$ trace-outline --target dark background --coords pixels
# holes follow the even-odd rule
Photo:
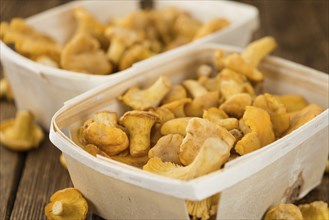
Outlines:
[[[328,0],[242,0],[238,2],[248,3],[257,7],[260,13],[260,27],[254,36],[254,39],[268,35],[273,36],[277,41],[279,46],[273,54],[324,72],[328,74],[329,70],[328,26],[329,28],[328,10]],[[0,219],[45,219],[44,213],[44,207],[53,193],[58,190],[72,185],[67,171],[59,164],[58,160],[60,153],[46,138],[39,149],[24,153],[12,152],[1,146],[0,151]],[[14,17],[21,17],[25,18],[42,11],[67,2],[66,0],[0,0],[0,9],[1,21],[8,21]],[[298,203],[311,202],[317,200],[323,200],[328,202],[329,188],[329,176],[325,174],[321,184]],[[0,121],[9,118],[14,117],[16,109],[13,103],[1,99],[0,106]],[[99,217],[89,214],[87,219],[99,219]]]

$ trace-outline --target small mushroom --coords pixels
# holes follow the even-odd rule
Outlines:
[[[155,83],[148,88],[143,90],[142,90],[137,87],[132,87],[122,96],[118,98],[123,101],[125,104],[129,106],[135,110],[144,110],[150,108],[156,108],[159,104],[161,101],[169,91],[171,87],[171,83],[167,76],[161,76]]]
[[[173,85],[170,90],[167,94],[162,100],[161,103],[163,104],[167,104],[171,102],[183,99],[187,97],[187,94],[185,89],[182,85],[178,84],[179,85]]]
[[[175,117],[174,113],[170,110],[164,107],[161,107],[157,108],[154,112],[159,116],[160,120],[160,124],[162,124],[166,122],[175,118]]]
[[[57,44],[54,39],[47,35],[37,31],[26,23],[23,19],[19,18],[13,18],[10,23],[8,28],[8,26],[2,29],[3,33],[3,41],[6,43],[13,43],[15,46],[15,50],[19,53],[33,60],[39,57],[44,55],[52,58],[53,60],[58,61],[60,56],[61,48]]]
[[[107,154],[98,147],[96,145],[92,144],[88,144],[82,147],[82,148],[90,154],[94,156],[95,157],[97,156],[95,155],[100,155],[105,157],[109,157],[109,155]],[[121,151],[119,154],[122,152],[123,152],[125,151]]]
[[[289,134],[290,133],[303,125],[314,118],[322,112],[323,112],[323,108],[315,104],[310,104],[301,110],[290,114],[290,125],[288,129],[284,134],[285,135]]]
[[[218,203],[219,199],[219,193],[207,198],[200,201],[185,201],[185,202],[189,215],[193,217],[192,219],[200,219],[205,220],[203,219],[208,219],[212,216],[216,214],[217,210]]]
[[[47,56],[39,56],[41,57],[37,57],[35,61],[44,65],[50,66],[52,67],[59,68],[59,63],[54,60],[51,58]]]
[[[191,117],[182,117],[180,118],[176,118],[168,121],[163,124],[161,128],[161,133],[162,135],[175,134],[179,134],[183,136],[187,135],[186,134],[186,128],[188,124],[188,122],[193,118]]]
[[[118,64],[125,50],[126,50],[134,44],[139,43],[143,41],[144,37],[143,33],[139,31],[129,29],[116,26],[111,26],[107,28],[105,32],[105,36],[110,40],[110,45],[107,54],[108,57],[113,63]]]
[[[206,110],[205,110],[203,114],[203,118],[208,119],[210,121],[215,122],[222,119],[226,119],[229,118],[227,114],[221,109],[214,107],[213,107]]]
[[[206,139],[200,148],[200,150],[196,156],[192,163],[187,166],[182,166],[169,162],[164,162],[158,157],[151,158],[148,162],[143,168],[144,170],[161,175],[177,179],[186,180],[190,180],[207,174],[216,170],[220,169],[223,164],[228,160],[230,153],[230,146],[220,138],[216,137],[212,137]]]
[[[292,220],[303,220],[303,216],[301,212],[298,207],[292,204],[278,204],[266,212],[264,219],[265,220],[287,219]]]
[[[67,164],[63,154],[62,152],[59,158],[60,163],[67,171],[68,167],[67,169]]]
[[[3,121],[0,124],[0,142],[6,147],[12,150],[17,151],[25,151],[30,150],[34,148],[37,148],[43,139],[44,135],[42,129],[38,125],[33,123],[33,116],[31,112],[27,111],[18,111],[16,114],[16,118]]]
[[[264,110],[260,108],[252,106],[247,106],[243,116],[239,123],[240,129],[245,135],[241,140],[236,143],[235,148],[236,152],[243,155],[258,149],[266,145],[271,143],[275,140],[275,136],[272,128],[272,124],[270,119],[270,115]]]
[[[304,97],[297,95],[292,94],[290,95],[281,95],[275,96],[280,102],[284,104],[288,113],[301,110],[308,105],[308,103],[305,99]]]
[[[214,137],[218,138],[222,140],[227,144],[229,148],[232,148],[235,141],[234,136],[230,133],[226,129],[215,124],[205,119],[197,118],[192,118],[188,123],[186,130],[186,135],[180,147],[180,154],[179,156],[182,164],[187,165],[191,163],[198,154],[202,145],[206,139],[211,138],[209,137]]]
[[[246,93],[239,93],[233,95],[223,103],[220,107],[220,109],[221,109],[227,113],[230,116],[237,118],[241,118],[247,106],[251,105],[252,101],[252,99],[250,95]]]
[[[181,13],[175,20],[173,28],[175,33],[179,36],[183,36],[191,40],[195,34],[199,29],[201,26],[202,25],[200,21],[190,15],[186,13]]]
[[[202,86],[198,81],[194,80],[185,80],[183,83],[184,86],[192,96],[194,98],[201,96],[207,93],[208,93],[207,89]]]
[[[123,70],[128,68],[132,66],[133,64],[137,62],[145,59],[150,57],[154,55],[145,45],[139,44],[135,44],[129,48],[123,53],[119,62],[119,70]]]
[[[265,110],[269,113],[273,127],[273,130],[277,138],[281,137],[281,136],[288,128],[290,123],[290,119],[288,113],[287,113],[285,105],[280,102],[277,98],[267,93],[265,93],[265,94],[257,96],[254,101],[253,106],[255,106],[261,108]]]
[[[203,64],[199,66],[197,70],[197,76],[200,77],[204,76],[206,77],[210,77],[213,72],[213,68],[209,65],[205,64]]]
[[[65,188],[67,189],[60,190],[56,192],[51,196],[50,201],[45,208],[45,214],[48,220],[71,220],[73,219],[78,220],[85,220],[88,210],[88,203],[82,195],[77,189],[71,188]]]
[[[76,7],[75,7],[71,10],[73,11],[73,15],[77,22],[77,27],[75,35],[76,34],[88,34],[92,36],[98,40],[101,45],[102,48],[104,49],[108,47],[108,43],[109,43],[104,34],[106,26],[100,22],[88,11],[84,8],[80,6]]]
[[[300,205],[298,206],[302,214],[303,218],[303,220],[325,220],[329,219],[329,212],[328,205],[326,202],[320,201],[314,201],[313,203]]]
[[[171,162],[177,164],[181,164],[179,157],[179,153],[181,142],[182,144],[183,136],[179,134],[168,134],[168,135],[161,137],[153,148],[152,147],[148,153],[149,158],[157,157],[161,159],[162,161],[167,162]]]
[[[219,91],[221,90],[220,85],[221,82],[220,81],[218,76],[217,78],[218,74],[216,77],[210,78],[207,76],[201,76],[198,78],[198,82],[209,91]]]
[[[129,154],[127,155],[118,155],[110,156],[110,159],[112,159],[119,162],[132,166],[139,168],[141,168],[147,163],[149,159],[148,155],[141,156],[139,157],[133,156]]]
[[[134,110],[135,111],[129,111],[124,114],[120,119],[120,123],[127,128],[129,132],[130,146],[130,154],[134,157],[138,157],[143,156],[147,154],[150,148],[150,138],[151,130],[153,126],[159,119],[158,115],[154,113],[150,112]]]
[[[214,91],[212,92],[208,92],[204,94],[193,99],[194,100],[190,103],[187,103],[185,107],[185,110],[186,116],[201,117],[203,113],[203,111],[212,107],[218,106],[219,102],[219,93],[218,91]]]
[[[80,72],[92,74],[102,74],[100,75],[108,74],[112,72],[113,68],[112,64],[108,61],[106,55],[104,51],[100,49],[100,45],[98,41],[90,35],[81,33],[76,35],[67,43],[62,52],[61,57],[60,63],[62,68],[67,70]]]
[[[229,21],[227,19],[223,18],[213,18],[213,19],[209,21],[203,25],[201,27],[196,33],[194,37],[194,40],[201,38],[207,35],[211,34],[220,30],[228,26],[229,25]]]
[[[8,80],[6,76],[0,80],[0,98],[5,98],[9,101],[15,100],[14,99],[14,95],[12,91],[11,87]]]
[[[165,108],[170,110],[177,118],[181,117],[185,117],[186,116],[185,111],[185,106],[193,101],[189,98],[184,98],[182,99],[176,100],[166,104],[162,105],[161,108]]]
[[[245,76],[250,80],[255,82],[259,82],[263,81],[264,78],[262,73],[253,65],[242,58],[241,55],[237,54],[238,53],[234,53],[225,58],[225,67],[244,75]]]
[[[253,65],[253,66],[257,66],[261,60],[274,50],[277,46],[275,39],[272,37],[264,37],[260,39],[255,41],[254,41],[247,46],[241,54],[242,58]]]
[[[255,93],[254,89],[245,76],[227,68],[224,68],[216,78],[218,78],[219,82],[219,88],[222,95],[225,99],[226,100],[230,98],[233,95],[240,93],[246,93],[250,94],[250,96],[254,97]]]
[[[107,154],[110,155],[114,155],[127,149],[129,145],[129,140],[127,135],[122,129],[117,126],[117,118],[116,113],[112,112],[105,111],[94,114],[93,118],[86,121],[83,125],[80,130],[80,135],[84,138],[79,138],[83,140],[83,144],[91,144],[95,145]]]
[[[225,66],[224,59],[225,56],[225,52],[221,49],[216,49],[214,53],[213,62],[215,66],[218,71],[222,70]]]

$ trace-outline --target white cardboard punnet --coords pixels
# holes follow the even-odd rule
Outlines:
[[[133,85],[145,86],[153,82],[161,75],[167,75],[175,83],[187,78],[193,77],[196,67],[201,63],[210,59],[215,49],[220,48],[227,52],[234,52],[238,49],[226,46],[210,44],[187,49],[179,53],[164,57],[151,65],[141,64],[136,65],[133,72],[128,79],[119,83],[108,82],[67,102],[53,117],[50,132],[50,139],[64,154],[74,186],[79,189],[89,201],[94,211],[101,216],[107,219],[125,218],[134,219],[188,219],[185,200],[199,201],[220,192],[220,199],[216,219],[260,219],[266,210],[272,205],[279,202],[288,202],[295,198],[301,198],[320,183],[328,156],[328,106],[329,82],[328,75],[312,69],[279,58],[271,57],[265,59],[261,64],[260,69],[265,75],[265,90],[270,93],[281,94],[296,93],[305,97],[309,102],[318,104],[326,110],[315,118],[290,134],[256,151],[240,157],[227,163],[223,169],[189,181],[183,181],[160,176],[99,156],[93,157],[76,145],[70,137],[70,132],[74,132],[83,122],[95,112],[106,109],[114,111],[121,115],[126,109],[116,98]]]
[[[103,76],[90,75],[67,71],[43,65],[32,61],[11,50],[8,46],[1,42],[1,59],[4,69],[7,74],[15,96],[15,101],[18,109],[27,109],[33,112],[37,120],[44,128],[49,129],[51,118],[54,113],[62,106],[65,101],[105,82],[118,82],[123,80],[131,74],[130,69],[114,74]],[[249,41],[253,32],[258,26],[258,12],[255,7],[244,4],[226,1],[163,1],[155,0],[155,8],[162,8],[168,6],[174,6],[188,11],[194,16],[203,21],[207,21],[215,17],[224,17],[230,20],[231,24],[227,28],[200,39],[194,42],[170,51],[155,56],[140,63],[151,64],[164,55],[174,53],[189,47],[208,42],[219,42],[244,47]],[[28,23],[35,28],[51,36],[61,44],[67,42],[74,32],[76,25],[71,12],[72,7],[79,5],[83,6],[92,12],[99,20],[104,22],[108,20],[109,16],[116,17],[122,17],[138,9],[139,8],[138,1],[134,0],[118,1],[120,0],[102,1],[74,1],[43,12],[26,19]]]

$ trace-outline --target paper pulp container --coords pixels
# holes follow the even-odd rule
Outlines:
[[[315,118],[290,134],[256,151],[238,158],[227,163],[223,169],[195,179],[187,181],[173,179],[157,175],[99,156],[93,157],[75,144],[70,137],[84,121],[97,111],[106,110],[116,111],[121,116],[126,109],[116,98],[133,85],[146,86],[153,82],[161,75],[168,75],[174,84],[192,76],[198,64],[210,59],[215,48],[220,48],[227,52],[236,51],[236,49],[227,46],[205,45],[201,47],[187,49],[181,53],[166,57],[153,65],[139,64],[128,80],[117,83],[107,83],[81,95],[67,102],[53,117],[50,132],[50,139],[64,154],[74,186],[81,191],[88,200],[92,210],[97,214],[107,219],[189,219],[184,201],[189,200],[198,201],[220,192],[220,199],[216,219],[260,219],[264,213],[270,206],[280,202],[288,202],[295,198],[301,198],[320,183],[328,156],[328,104],[329,84],[328,75],[312,69],[279,58],[271,57],[266,59],[260,66],[265,75],[265,87],[267,92],[279,94],[296,93],[302,95],[310,102],[318,104],[327,109]]]
[[[52,115],[63,105],[63,102],[77,95],[105,82],[117,82],[123,80],[130,75],[129,69],[119,73],[104,76],[90,75],[67,71],[43,65],[32,61],[20,55],[1,42],[1,60],[5,70],[8,74],[8,78],[12,87],[18,109],[28,109],[33,112],[38,122],[47,129],[49,128]],[[155,1],[155,8],[162,8],[168,6],[174,6],[185,10],[189,12],[194,16],[203,21],[207,21],[215,17],[224,17],[231,21],[230,26],[222,30],[191,43],[163,54],[174,53],[178,50],[183,50],[187,47],[208,42],[220,42],[240,46],[245,46],[250,39],[253,32],[258,26],[258,12],[256,8],[248,5],[239,3],[224,1]],[[69,3],[46,11],[26,19],[28,23],[38,30],[48,34],[62,44],[68,41],[75,29],[75,21],[71,12],[72,7],[78,5],[82,5],[89,10],[99,20],[105,22],[110,17],[122,17],[138,9],[139,7],[138,1],[127,0],[123,1],[78,1]],[[162,55],[158,55],[149,59],[150,61]]]

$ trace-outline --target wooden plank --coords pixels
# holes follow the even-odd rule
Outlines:
[[[0,219],[9,219],[12,210],[16,195],[16,193],[22,170],[24,166],[25,158],[25,153],[19,153],[11,151],[2,146],[0,142],[0,177],[1,181],[0,188],[0,193],[1,197],[0,202]],[[1,112],[0,117],[0,121],[10,118],[14,118],[16,110],[13,103],[9,103],[5,100],[1,100],[0,105]]]
[[[45,139],[40,148],[29,152],[26,159],[25,166],[19,186],[11,217],[11,219],[40,219],[44,218],[44,207],[48,202],[51,195],[58,190],[72,186],[67,170],[64,169],[59,162],[60,151],[52,145],[48,138]]]
[[[321,26],[328,26],[328,19],[321,20],[322,25],[318,25],[317,25],[319,21],[315,18],[323,12],[323,16],[328,16],[328,11],[315,11],[312,4],[318,7],[324,7],[328,8],[328,4],[323,1],[283,1],[279,0],[277,1],[263,1],[263,25],[267,30],[267,34],[275,37],[278,43],[278,47],[274,54],[280,57],[323,71],[328,72],[328,51],[328,44],[327,35],[321,30]]]

